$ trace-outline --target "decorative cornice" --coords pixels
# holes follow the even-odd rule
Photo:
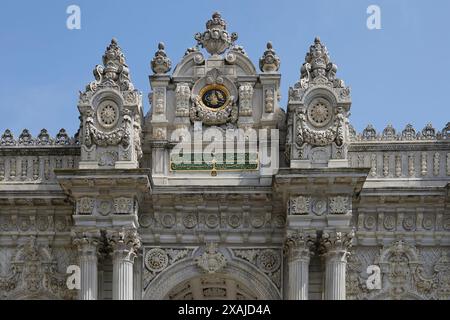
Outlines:
[[[0,139],[0,149],[13,147],[16,148],[42,147],[40,148],[55,147],[77,146],[79,145],[77,137],[69,137],[65,129],[61,129],[55,137],[56,138],[51,137],[46,129],[42,129],[37,137],[35,138],[32,136],[28,129],[24,129],[20,135],[18,139],[15,139],[13,133],[8,128],[2,135]]]
[[[420,131],[416,131],[412,125],[408,124],[401,132],[397,132],[392,125],[388,125],[382,132],[381,134],[378,134],[375,128],[370,124],[365,128],[361,134],[357,134],[355,130],[351,125],[349,129],[350,133],[350,141],[359,143],[360,142],[414,142],[443,140],[450,141],[450,121],[441,131],[437,131],[430,122]]]

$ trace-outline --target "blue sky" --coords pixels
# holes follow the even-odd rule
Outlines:
[[[79,126],[77,106],[78,92],[93,79],[92,68],[101,62],[101,57],[112,37],[117,37],[126,55],[134,84],[146,97],[149,91],[148,75],[152,73],[149,64],[160,40],[165,42],[166,50],[174,65],[180,60],[187,48],[195,45],[194,34],[204,30],[206,22],[214,11],[219,10],[227,22],[230,31],[239,33],[238,44],[243,45],[255,65],[263,52],[267,41],[271,40],[282,62],[282,107],[286,106],[288,88],[298,80],[305,54],[316,35],[326,44],[333,60],[339,67],[338,74],[352,89],[353,100],[351,122],[359,132],[370,122],[380,132],[389,122],[401,131],[408,122],[421,129],[430,121],[439,130],[450,120],[450,105],[448,97],[450,90],[450,32],[449,24],[450,0],[417,1],[413,0],[331,0],[301,1],[231,0],[227,1],[209,0],[188,1],[110,0],[43,0],[37,1],[7,0],[2,2],[0,14],[0,33],[2,72],[0,79],[0,131],[10,127],[17,137],[24,128],[29,128],[35,137],[42,128],[47,128],[53,136],[63,126],[73,135]],[[367,6],[375,4],[381,7],[382,30],[369,30],[366,25]],[[81,7],[81,30],[66,29],[67,7],[73,3]],[[145,112],[150,108],[145,98]]]

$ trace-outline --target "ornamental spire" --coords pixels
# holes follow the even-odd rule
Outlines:
[[[316,37],[313,45],[311,45],[308,53],[306,54],[305,61],[301,69],[301,79],[298,85],[301,88],[308,88],[312,84],[331,84],[335,88],[344,88],[346,84],[341,80],[336,78],[337,67],[331,60],[327,48],[321,41],[319,37]]]
[[[88,85],[86,89],[87,92],[94,92],[103,87],[112,87],[122,91],[133,91],[134,87],[130,78],[128,65],[126,63],[125,57],[118,43],[117,39],[113,38],[109,46],[107,47],[102,59],[103,61],[103,65],[97,65],[93,71],[95,80]]]

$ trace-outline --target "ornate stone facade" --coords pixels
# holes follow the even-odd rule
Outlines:
[[[409,124],[402,130],[389,125],[379,133],[371,124],[359,134],[350,124],[351,97],[349,88],[336,75],[337,69],[323,41],[316,37],[308,52],[297,83],[290,89],[286,112],[280,106],[280,59],[270,41],[261,51],[258,71],[219,13],[214,13],[203,32],[194,36],[196,42],[173,69],[162,42],[150,63],[151,110],[144,116],[141,94],[133,85],[124,53],[114,38],[107,48],[102,63],[93,70],[95,78],[80,95],[78,106],[81,121],[79,131],[72,138],[63,128],[53,137],[45,128],[35,135],[26,129],[18,135],[7,129],[0,137],[0,299],[308,299],[450,299],[450,123],[440,130],[427,123],[422,130]],[[209,129],[224,135],[235,129],[242,137],[245,151],[210,148],[205,138]],[[79,266],[81,278],[80,290],[70,290],[66,283],[68,266]],[[262,150],[251,151],[251,145],[269,148],[276,168],[271,171]],[[175,156],[190,159],[192,163],[177,163]],[[259,129],[269,130],[269,135],[253,135]],[[185,146],[182,152],[174,153],[180,142]],[[222,155],[231,161],[221,164]]]

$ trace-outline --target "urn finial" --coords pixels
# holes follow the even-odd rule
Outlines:
[[[155,56],[152,60],[151,65],[151,67],[154,73],[160,75],[165,74],[171,70],[172,64],[165,51],[165,44],[161,41],[158,45],[158,50],[155,54]]]

